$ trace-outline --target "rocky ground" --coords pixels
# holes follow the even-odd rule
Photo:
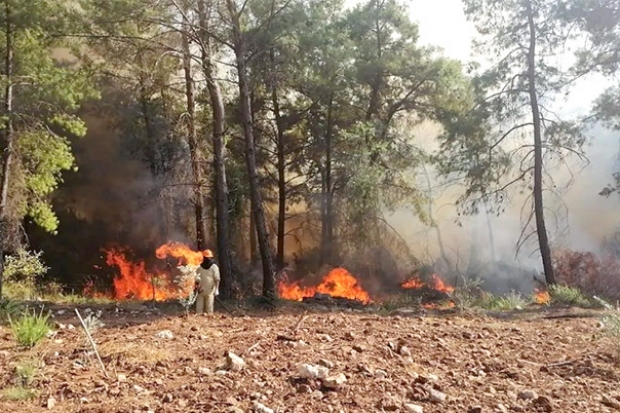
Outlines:
[[[15,401],[0,397],[0,411],[17,413],[43,411],[95,413],[170,412],[428,412],[620,412],[619,370],[612,343],[600,335],[597,317],[545,318],[554,312],[529,313],[521,317],[466,316],[456,313],[445,314],[398,312],[392,315],[341,311],[308,311],[296,307],[261,313],[247,311],[233,317],[225,311],[208,316],[185,316],[181,313],[151,311],[139,305],[134,308],[105,307],[101,317],[105,325],[94,331],[93,337],[98,346],[107,375],[102,370],[71,307],[53,309],[58,328],[52,336],[28,351],[17,347],[8,327],[0,327],[0,388],[7,390],[19,385],[25,366],[36,366],[28,386],[37,395],[28,400]]]

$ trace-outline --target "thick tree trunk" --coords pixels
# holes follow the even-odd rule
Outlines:
[[[542,185],[542,139],[541,122],[536,85],[536,31],[531,1],[529,0],[526,3],[528,18],[528,22],[530,33],[530,41],[528,53],[528,75],[530,102],[533,119],[534,134],[534,210],[540,251],[542,259],[546,282],[549,284],[555,284],[555,280],[554,271],[551,259],[551,254],[545,222],[544,215]]]
[[[278,271],[284,267],[284,246],[286,215],[287,187],[286,186],[286,163],[284,137],[284,127],[280,110],[279,100],[277,90],[277,81],[274,79],[271,83],[271,95],[277,132],[276,142],[277,154],[278,201],[277,234],[277,258],[276,262]],[[274,76],[276,70],[275,53],[272,47],[270,51],[271,68]]]
[[[232,263],[230,247],[229,199],[226,169],[225,121],[225,109],[221,91],[215,78],[211,55],[211,41],[207,31],[209,24],[204,1],[199,1],[199,18],[201,30],[202,48],[201,58],[213,115],[213,140],[215,183],[216,219],[217,251],[221,277],[220,286],[220,293],[222,298],[232,298]]]
[[[233,31],[233,41],[238,75],[241,117],[245,140],[245,156],[249,180],[250,194],[253,215],[255,220],[258,243],[263,269],[263,295],[268,298],[275,298],[276,294],[275,285],[275,272],[266,224],[263,204],[259,186],[255,151],[256,149],[252,119],[250,95],[244,40],[242,36],[239,15],[233,0],[228,0],[227,3],[230,14]]]
[[[9,218],[7,213],[11,166],[13,162],[14,154],[13,112],[13,86],[12,82],[13,68],[13,27],[12,22],[11,9],[8,1],[5,1],[5,13],[6,17],[5,28],[5,55],[4,70],[6,78],[6,82],[4,98],[4,115],[6,119],[5,123],[4,148],[2,155],[2,178],[0,181],[0,228],[3,232],[0,236],[0,300],[2,297],[2,292],[4,265],[4,260],[10,235],[8,229],[8,222]]]
[[[189,145],[193,184],[194,206],[196,233],[196,245],[199,251],[207,247],[206,233],[205,229],[204,198],[201,190],[202,176],[196,130],[195,113],[194,79],[192,75],[191,58],[192,60],[187,32],[183,32],[182,38],[183,58],[183,66],[185,78],[187,120],[188,144]],[[185,26],[188,26],[188,22],[184,22]]]

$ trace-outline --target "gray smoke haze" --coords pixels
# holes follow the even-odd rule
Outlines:
[[[492,290],[505,293],[510,289],[529,292],[536,286],[532,276],[542,273],[542,266],[535,236],[530,237],[521,247],[517,255],[517,245],[530,209],[529,204],[524,207],[525,196],[512,191],[508,208],[498,216],[492,213],[488,214],[483,210],[475,216],[458,216],[455,202],[465,189],[456,184],[441,188],[441,180],[432,179],[432,199],[430,207],[437,229],[424,225],[407,209],[401,209],[390,215],[388,220],[408,242],[414,254],[428,262],[436,262],[441,254],[437,233],[439,229],[445,252],[456,272],[485,278],[485,285]],[[569,183],[568,190],[555,194],[550,192],[546,194],[546,214],[552,247],[600,253],[602,241],[616,230],[620,222],[618,211],[618,199],[613,195],[608,198],[599,195],[599,191],[612,181],[612,174],[619,170],[618,145],[620,134],[598,126],[587,132],[591,139],[585,151],[590,164],[586,166],[574,161],[569,163],[570,167],[559,168],[550,173],[559,189]],[[427,150],[437,148],[434,139],[440,129],[434,125],[424,124],[414,133],[417,142]],[[424,180],[420,180],[421,188],[426,189]],[[526,234],[534,230],[532,225]]]

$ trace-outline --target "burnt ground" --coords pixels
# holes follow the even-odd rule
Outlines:
[[[153,311],[141,305],[100,307],[105,325],[93,333],[109,377],[105,378],[71,306],[52,307],[59,327],[54,335],[31,349],[19,349],[7,327],[0,327],[0,387],[6,389],[19,383],[16,368],[32,362],[39,364],[30,387],[37,393],[31,400],[14,401],[0,397],[0,411],[18,413],[43,411],[95,413],[170,412],[270,412],[260,406],[279,412],[609,412],[620,411],[618,380],[620,372],[613,344],[600,334],[599,319],[585,314],[563,317],[568,310],[533,311],[491,316],[436,312],[420,313],[404,311],[391,314],[321,309],[306,310],[299,305],[263,312],[235,309],[236,317],[224,312],[204,316],[184,315],[171,307]],[[336,388],[327,388],[334,381],[300,378],[299,364],[327,364],[330,376],[344,375],[346,381]],[[222,370],[229,350],[245,359],[245,367],[239,371]]]

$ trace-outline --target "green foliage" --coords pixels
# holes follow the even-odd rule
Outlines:
[[[43,262],[41,258],[42,252],[37,252],[20,249],[16,254],[6,256],[4,264],[4,283],[3,287],[5,295],[12,299],[22,300],[33,299],[36,293],[37,287],[37,279],[46,273],[48,269]]]
[[[13,49],[14,71],[10,80],[13,84],[13,111],[12,118],[17,159],[10,173],[10,216],[18,221],[27,215],[48,232],[56,232],[58,221],[51,208],[50,195],[61,181],[62,172],[74,169],[75,165],[69,139],[84,136],[86,132],[85,122],[75,115],[81,104],[87,100],[99,97],[93,85],[91,71],[85,66],[79,68],[71,58],[71,52],[79,46],[67,36],[72,25],[72,21],[67,13],[69,6],[64,3],[51,0],[36,0],[36,2],[13,2],[7,7],[11,14],[9,22],[14,45]],[[54,50],[69,57],[62,62],[52,54]],[[0,12],[0,20],[8,20],[4,6]],[[2,39],[0,52],[3,56],[7,53],[3,48],[6,42]],[[0,37],[7,37],[6,31]],[[8,82],[5,76],[2,83]]]
[[[36,252],[23,249],[19,249],[15,255],[9,255],[5,257],[4,268],[4,274],[6,282],[28,280],[28,282],[34,282],[35,278],[44,275],[48,269],[43,262],[41,258],[42,252]]]
[[[26,347],[34,347],[39,342],[46,337],[51,330],[48,320],[50,316],[50,314],[43,315],[43,309],[38,315],[34,309],[32,315],[27,309],[24,313],[15,319],[9,316],[9,321],[12,333],[19,345]]]
[[[591,300],[582,293],[579,289],[561,284],[550,285],[548,289],[551,298],[551,302],[557,304],[574,306],[581,307],[591,307],[593,304]]]

